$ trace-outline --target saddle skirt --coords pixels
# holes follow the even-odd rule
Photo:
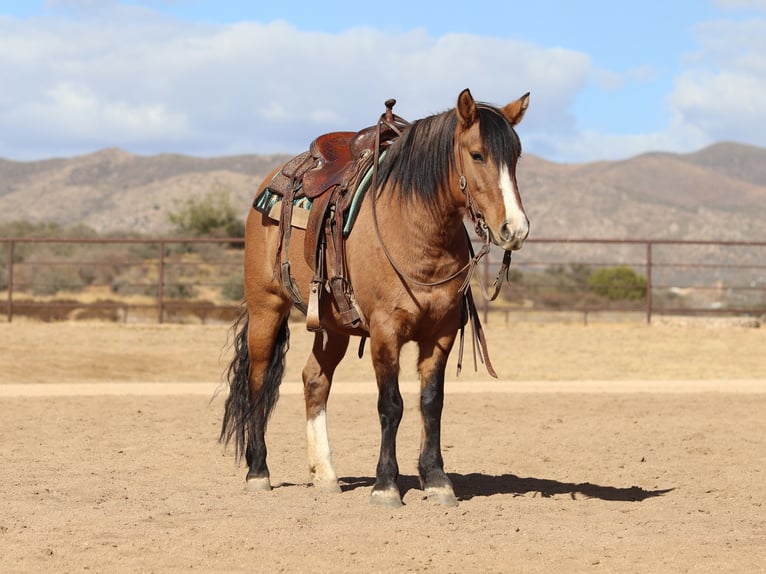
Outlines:
[[[352,229],[364,198],[372,180],[373,167],[371,163],[363,172],[358,184],[355,188],[348,191],[348,199],[344,202],[343,219],[343,234],[346,238]],[[284,195],[270,185],[257,195],[253,203],[254,208],[271,219],[278,222],[280,218]],[[313,200],[306,195],[301,195],[293,200],[292,226],[301,229],[306,229],[308,225],[309,215],[312,209]],[[380,162],[385,155],[385,151],[380,154]],[[300,191],[300,187],[296,191]]]

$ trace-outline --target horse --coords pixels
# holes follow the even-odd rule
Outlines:
[[[352,326],[340,319],[341,311],[329,296],[322,300],[322,330],[315,333],[312,350],[302,371],[306,414],[309,476],[310,484],[322,491],[341,492],[331,453],[327,429],[327,403],[335,370],[346,353],[351,336],[367,337],[378,389],[377,409],[380,423],[380,450],[370,502],[395,507],[403,504],[397,482],[399,472],[395,440],[404,409],[399,384],[400,350],[406,342],[414,341],[418,347],[417,370],[419,375],[422,428],[418,468],[420,484],[429,499],[449,507],[457,504],[453,486],[444,469],[440,438],[445,386],[445,366],[458,334],[466,324],[463,293],[470,280],[472,247],[463,220],[468,214],[490,242],[508,254],[521,248],[529,232],[529,222],[521,201],[515,173],[522,146],[514,128],[522,119],[529,104],[529,93],[502,107],[475,101],[468,88],[459,94],[455,108],[411,122],[380,157],[373,189],[364,196],[355,224],[345,240],[345,268],[362,319]],[[271,490],[265,435],[269,417],[277,402],[289,341],[288,317],[295,300],[273,265],[283,241],[277,221],[252,208],[246,222],[244,258],[245,301],[243,314],[234,327],[234,355],[227,373],[229,393],[225,403],[220,439],[226,445],[233,437],[238,458],[244,454],[248,468],[246,479],[247,490]],[[304,230],[294,228],[287,253],[293,262],[291,276],[304,301],[308,299],[313,271],[302,255]],[[262,193],[279,168],[266,178],[257,191]]]

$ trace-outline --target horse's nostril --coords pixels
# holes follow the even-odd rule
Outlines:
[[[500,228],[500,235],[503,241],[510,241],[514,239],[515,234],[508,222],[504,222]]]

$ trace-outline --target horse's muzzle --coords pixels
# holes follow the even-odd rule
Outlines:
[[[505,220],[500,226],[497,236],[493,233],[492,237],[495,243],[506,251],[511,250],[517,250],[521,248],[529,233],[529,221],[526,217],[520,222],[516,222],[509,219]]]

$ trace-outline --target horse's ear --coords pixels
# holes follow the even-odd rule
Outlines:
[[[478,114],[475,102],[469,90],[470,89],[465,89],[459,95],[456,108],[458,119],[460,124],[463,129],[469,129],[478,119]]]
[[[512,126],[517,125],[522,119],[528,107],[530,93],[528,92],[517,100],[505,106],[502,110],[503,114]]]

